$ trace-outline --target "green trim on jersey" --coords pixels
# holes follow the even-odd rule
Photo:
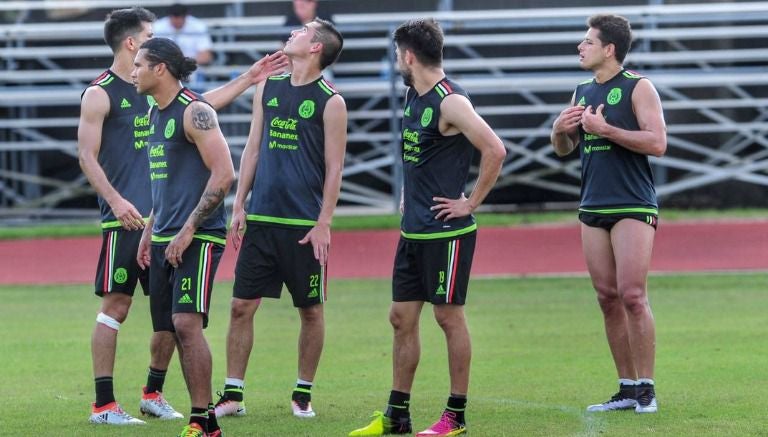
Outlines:
[[[271,76],[267,79],[269,80],[282,80],[286,79],[290,77],[290,73],[286,73],[281,75]]]
[[[477,225],[478,224],[474,223],[467,227],[453,231],[430,233],[419,234],[413,233],[407,233],[401,230],[401,235],[405,238],[416,240],[428,240],[441,239],[446,238],[455,237],[467,234],[477,230]]]
[[[658,209],[650,207],[623,207],[619,208],[605,208],[599,209],[579,208],[579,212],[583,212],[595,214],[603,214],[607,215],[614,214],[625,214],[629,213],[646,214],[651,214],[658,215]]]
[[[311,220],[299,219],[293,219],[260,215],[252,214],[248,214],[246,218],[249,221],[267,223],[281,224],[299,226],[307,226],[312,227],[316,225],[316,221]]]
[[[452,92],[447,89],[445,84],[444,86],[445,79],[444,79],[435,86],[434,89],[440,97],[441,99],[444,98]]]
[[[115,221],[110,221],[104,222],[101,224],[101,228],[104,229],[109,229],[122,227],[121,222],[120,224],[119,220],[113,220]],[[148,217],[144,217],[142,218],[145,223],[148,222],[149,218]]]
[[[177,97],[177,100],[181,103],[185,105],[189,105],[193,100],[188,96],[182,93]]]
[[[226,245],[226,239],[224,238],[214,236],[205,234],[194,234],[193,238],[204,241],[207,241],[222,245],[222,246]],[[168,243],[172,241],[176,236],[159,236],[153,234],[150,240],[154,243]]]
[[[579,83],[579,85],[582,85],[587,84],[593,82],[594,79],[590,79]]]
[[[624,77],[632,79],[641,79],[644,77],[626,70],[624,70],[622,74],[623,74]]]
[[[331,87],[326,83],[324,79],[321,79],[318,83],[319,87],[326,93],[331,96],[335,94],[335,93]]]
[[[98,85],[104,87],[110,84],[115,78],[112,74],[109,75],[100,81],[96,83]]]

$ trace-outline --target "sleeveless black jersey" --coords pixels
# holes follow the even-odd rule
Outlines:
[[[139,95],[133,85],[121,79],[110,70],[106,70],[88,86],[99,86],[107,93],[110,103],[110,110],[103,123],[100,148],[97,159],[109,182],[121,196],[133,204],[144,218],[148,216],[152,208],[148,163],[145,149],[150,131],[148,111],[154,100],[150,97]],[[107,229],[121,226],[112,212],[110,206],[102,197],[98,195],[102,224],[102,228]]]
[[[290,73],[269,78],[265,83],[261,104],[263,109],[262,135],[258,160],[247,212],[247,221],[294,227],[313,227],[321,211],[325,178],[325,137],[323,115],[327,101],[338,92],[322,77],[306,85],[292,86]]]
[[[195,144],[188,141],[185,135],[184,122],[184,113],[190,103],[197,101],[205,102],[202,97],[186,88],[182,88],[172,102],[165,109],[153,108],[150,114],[150,120],[153,131],[149,138],[148,150],[154,219],[152,242],[168,242],[179,232],[200,201],[211,173],[205,165]],[[226,231],[226,215],[223,205],[219,205],[197,229],[195,237],[224,244]]]
[[[444,136],[439,132],[440,107],[442,100],[450,94],[458,94],[468,98],[467,93],[453,81],[443,78],[437,85],[420,97],[412,87],[407,90],[402,126],[402,155],[404,175],[404,212],[401,222],[401,236],[409,240],[431,240],[451,238],[477,230],[473,215],[446,221],[435,219],[436,211],[429,210],[434,204],[433,197],[459,198],[464,191],[468,179],[469,169],[474,152],[474,145],[462,134]]]
[[[658,213],[658,208],[652,172],[647,156],[630,150],[599,136],[586,133],[580,128],[580,137],[579,146],[582,168],[582,179],[580,211],[597,213]],[[579,105],[590,106],[594,109],[603,104],[603,113],[608,124],[626,130],[640,130],[632,106],[632,92],[642,76],[627,70],[623,70],[614,77],[602,84],[597,83],[594,79],[578,84],[573,100]]]

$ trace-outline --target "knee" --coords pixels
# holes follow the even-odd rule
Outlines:
[[[127,318],[132,301],[131,297],[127,295],[108,299],[106,296],[102,304],[101,312],[107,315],[118,322],[123,323]]]
[[[324,318],[323,315],[323,308],[321,304],[317,304],[309,307],[303,308],[299,310],[302,323],[307,324],[314,324],[323,323]]]
[[[233,299],[231,305],[231,320],[236,323],[241,321],[245,321],[251,319],[258,308],[260,304],[261,298],[253,300]]]
[[[454,308],[450,308],[446,306],[446,310],[450,309],[452,311],[439,311],[437,306],[434,312],[435,319],[439,327],[445,332],[452,332],[458,329],[466,329],[466,324],[463,311],[454,310]]]
[[[389,316],[389,320],[396,334],[401,333],[408,332],[413,329],[412,323],[411,323],[405,319],[404,315],[397,311],[391,310]]]
[[[202,332],[202,314],[196,313],[178,313],[173,315],[173,323],[175,332],[179,342],[183,345],[197,334]]]
[[[622,305],[622,301],[620,297],[617,289],[614,285],[606,283],[598,283],[596,281],[593,285],[597,295],[597,299],[600,306],[603,311],[606,312],[613,310]]]
[[[644,286],[638,286],[630,286],[622,288],[622,298],[623,304],[628,314],[637,316],[642,314],[647,311],[649,304],[648,305],[647,293]]]

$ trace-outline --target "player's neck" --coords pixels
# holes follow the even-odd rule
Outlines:
[[[296,86],[301,86],[312,82],[318,79],[322,75],[322,71],[317,67],[311,59],[292,59],[291,81],[291,85]]]
[[[116,75],[123,80],[132,84],[131,73],[134,67],[133,63],[135,58],[130,53],[126,52],[120,52],[114,57],[113,62],[110,69]]]
[[[425,94],[431,90],[437,83],[445,77],[444,70],[440,67],[436,67],[432,68],[424,68],[418,71],[413,71],[413,87],[420,96]]]
[[[606,82],[618,74],[622,69],[622,65],[615,62],[611,62],[602,65],[594,70],[595,78],[597,83],[604,83]]]
[[[178,81],[170,82],[159,86],[152,92],[152,96],[157,103],[159,109],[162,110],[169,106],[176,97],[179,92],[182,88],[182,84]]]

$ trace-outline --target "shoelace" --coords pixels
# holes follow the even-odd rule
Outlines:
[[[457,428],[458,428],[458,424],[456,420],[455,421],[456,416],[454,412],[444,411],[439,421],[434,424],[430,429],[434,431],[441,432],[448,432]]]
[[[309,402],[301,400],[294,400],[294,403],[298,406],[300,410],[305,411],[308,409]]]
[[[649,405],[653,399],[654,395],[652,390],[646,389],[641,392],[637,399],[638,402],[642,405]]]
[[[217,391],[215,395],[219,396],[219,400],[216,402],[215,406],[218,406],[228,401],[228,399],[226,399],[224,395],[221,391]]]
[[[621,392],[617,392],[612,396],[608,402],[606,402],[606,403],[619,401],[626,398]]]
[[[170,413],[174,413],[175,411],[170,405],[164,398],[161,394],[156,398],[155,403],[156,401],[159,405],[160,409],[164,412]]]
[[[134,418],[123,410],[122,409],[122,408],[118,406],[113,410],[112,411],[114,415],[124,419],[127,420],[134,420]]]

